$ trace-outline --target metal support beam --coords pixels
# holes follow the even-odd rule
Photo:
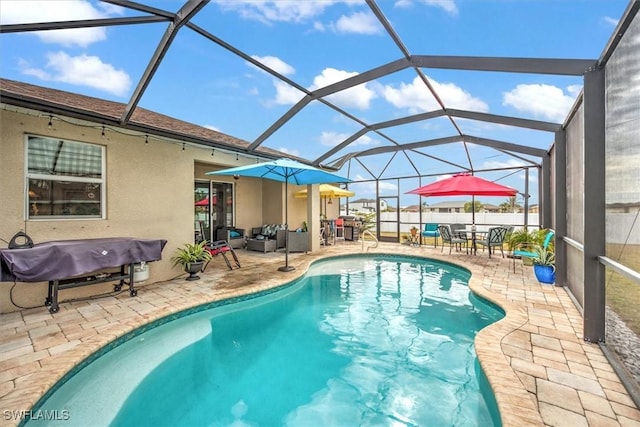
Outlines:
[[[530,177],[528,168],[526,168],[525,171],[525,181],[524,194],[523,196],[524,200],[523,205],[524,203],[524,225],[526,229],[528,226],[528,222],[529,200],[529,196],[530,198],[529,189],[529,183]]]
[[[465,70],[523,73],[534,74],[565,75],[582,76],[589,68],[597,65],[597,59],[563,59],[529,58],[489,57],[454,56],[437,56],[415,55],[411,57],[411,65],[418,67]]]
[[[555,211],[553,226],[556,232],[555,244],[556,264],[556,284],[560,286],[567,286],[567,247],[564,238],[567,234],[567,192],[566,169],[567,164],[566,145],[566,132],[564,129],[555,133],[555,142],[553,150],[554,167],[555,189],[554,205]]]
[[[124,124],[129,121],[143,94],[153,77],[166,53],[177,34],[180,29],[211,0],[188,0],[188,2],[178,11],[174,20],[169,25],[158,45],[141,78],[134,92],[121,117],[121,123]]]
[[[542,184],[542,199],[540,202],[542,214],[542,219],[541,226],[544,228],[551,228],[552,223],[551,218],[551,163],[549,153],[542,158],[542,168],[540,173],[539,180]]]
[[[127,25],[168,22],[167,18],[159,16],[146,16],[142,17],[132,17],[110,18],[83,20],[64,21],[52,22],[36,23],[14,24],[4,25],[0,27],[0,34],[15,33],[68,29],[87,28]]]
[[[555,132],[561,129],[561,124],[521,118],[506,116],[492,114],[480,112],[452,109],[446,109],[445,114],[456,117],[505,125],[524,128],[550,132]]]
[[[330,157],[340,151],[365,134],[369,131],[393,127],[444,116],[446,115],[463,118],[511,126],[550,132],[555,132],[561,129],[561,125],[555,123],[497,115],[462,110],[450,109],[444,110],[436,110],[415,115],[372,124],[367,128],[362,129],[341,143],[329,150],[319,157],[315,159],[312,163],[317,166]],[[541,152],[533,154],[539,156]],[[464,142],[475,142],[471,140]],[[262,138],[258,140],[262,143]]]
[[[605,68],[595,68],[586,72],[584,80],[584,228],[584,340],[591,342],[604,342],[605,336],[605,268],[599,261],[598,257],[604,255],[606,250],[605,227],[605,136]]]

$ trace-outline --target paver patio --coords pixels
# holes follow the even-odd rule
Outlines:
[[[531,269],[517,264],[516,273],[512,271],[511,260],[497,256],[490,258],[481,252],[476,257],[454,252],[451,256],[429,246],[416,247],[382,243],[370,252],[426,256],[458,263],[471,271],[470,287],[473,291],[503,307],[507,313],[505,318],[480,332],[476,340],[476,351],[495,394],[505,426],[545,425],[552,426],[640,426],[640,412],[598,346],[582,340],[582,318],[564,288],[537,284]],[[26,411],[69,370],[101,347],[126,333],[151,321],[201,304],[270,288],[287,282],[303,274],[312,261],[328,256],[362,251],[360,242],[341,242],[309,254],[290,254],[290,264],[298,268],[289,274],[276,271],[284,261],[283,253],[264,254],[242,250],[238,251],[243,267],[229,272],[221,259],[213,260],[199,281],[187,282],[182,276],[174,280],[138,286],[138,296],[132,299],[127,293],[88,300],[62,303],[59,312],[53,315],[43,306],[0,316],[0,408],[5,426],[19,424],[12,411]]]

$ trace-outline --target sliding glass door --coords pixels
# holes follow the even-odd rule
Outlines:
[[[208,181],[196,181],[194,187],[194,220],[195,240],[198,241],[205,239],[209,241],[216,240],[215,231],[221,227],[230,227],[234,226],[234,189],[232,183],[227,183]]]

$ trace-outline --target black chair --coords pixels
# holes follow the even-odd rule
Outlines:
[[[485,239],[477,240],[476,243],[483,246],[483,252],[486,246],[489,250],[489,258],[491,258],[492,248],[500,247],[503,259],[504,257],[503,245],[509,228],[501,226],[498,227],[493,227],[489,228],[488,232]]]
[[[440,224],[438,228],[442,241],[442,245],[441,252],[443,251],[444,245],[446,243],[448,243],[450,248],[450,255],[453,246],[458,245],[464,245],[466,249],[466,253],[468,254],[468,239],[460,237],[456,237],[452,232],[450,226],[447,224]]]

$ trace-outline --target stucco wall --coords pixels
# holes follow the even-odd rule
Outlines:
[[[161,261],[150,264],[150,277],[146,283],[166,280],[184,274],[179,267],[172,267],[169,260],[178,246],[193,241],[193,196],[194,178],[203,177],[206,171],[256,162],[252,159],[242,157],[237,161],[234,155],[216,152],[215,162],[211,161],[211,150],[187,146],[183,149],[181,143],[170,143],[151,138],[145,143],[145,137],[125,135],[108,129],[105,138],[101,138],[101,127],[86,123],[83,127],[75,120],[70,124],[55,118],[53,129],[48,129],[48,117],[35,112],[25,114],[0,109],[0,238],[8,242],[17,231],[24,230],[36,243],[45,241],[122,236],[164,239],[168,241]],[[31,134],[97,144],[106,146],[106,219],[76,220],[25,220],[25,137]],[[250,227],[263,222],[261,181],[256,179],[242,179],[237,181],[236,210],[238,227]],[[11,298],[21,307],[41,306],[46,296],[46,284],[1,282],[0,287],[0,313],[14,311],[18,308],[11,303]],[[61,291],[60,301],[112,291],[112,283]],[[203,164],[196,175],[195,164]],[[143,287],[145,283],[138,283],[136,287]],[[228,179],[216,176],[216,180]],[[271,190],[277,194],[277,187]],[[0,247],[7,247],[3,241]]]

